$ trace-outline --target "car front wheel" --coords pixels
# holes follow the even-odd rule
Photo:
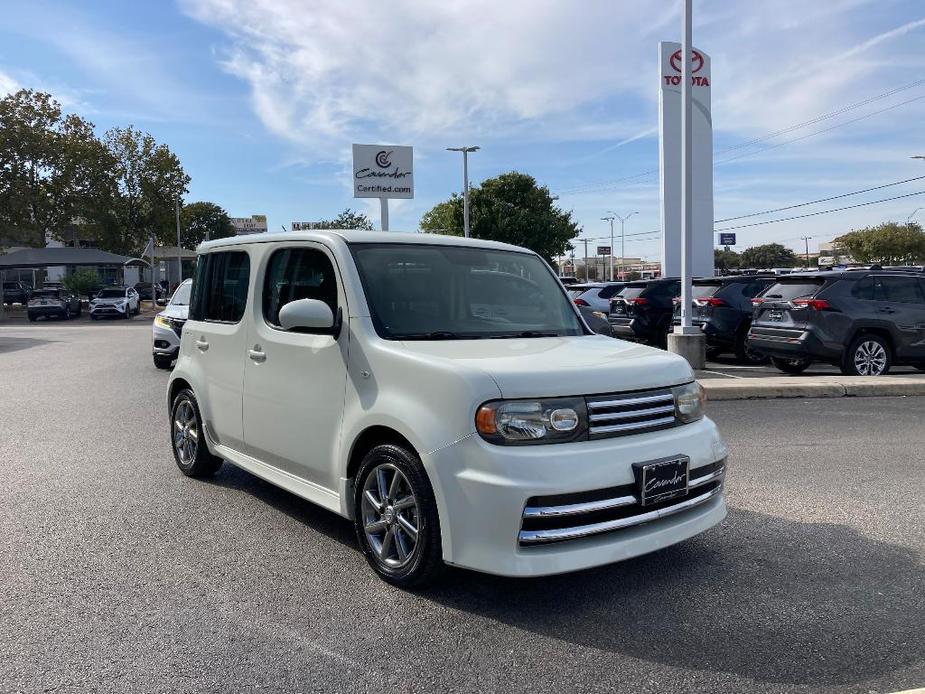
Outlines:
[[[183,474],[192,477],[205,477],[214,474],[222,464],[222,459],[210,454],[204,436],[201,417],[196,398],[191,389],[184,389],[177,394],[172,403],[170,420],[172,448],[176,463]]]
[[[867,334],[859,336],[854,340],[844,354],[841,366],[842,373],[847,375],[878,376],[888,374],[891,364],[890,348],[885,339],[876,335]]]
[[[170,369],[172,365],[173,361],[173,357],[170,355],[157,354],[153,354],[153,361],[156,368],[161,369]]]
[[[812,363],[812,359],[798,359],[788,358],[772,357],[771,362],[776,368],[785,373],[794,375],[799,374],[806,370]]]
[[[420,460],[413,453],[398,445],[384,444],[375,447],[365,455],[356,478],[354,505],[354,523],[359,544],[369,564],[384,581],[403,588],[420,587],[436,579],[444,567],[437,509],[432,488]]]

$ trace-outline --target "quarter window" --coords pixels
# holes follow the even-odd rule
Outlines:
[[[308,298],[323,301],[335,314],[337,307],[337,286],[334,268],[328,256],[320,250],[309,248],[286,248],[274,252],[270,259],[265,276],[263,296],[263,312],[265,320],[272,326],[279,327],[279,313],[281,308],[291,301]]]

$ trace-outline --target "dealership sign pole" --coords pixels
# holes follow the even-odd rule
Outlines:
[[[381,228],[384,232],[389,230],[388,199],[414,199],[413,168],[413,148],[408,146],[367,145],[353,144],[353,182],[355,198],[380,198]]]

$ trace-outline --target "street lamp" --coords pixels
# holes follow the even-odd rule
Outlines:
[[[921,210],[923,209],[922,207],[918,207],[909,215],[907,217],[907,224],[909,224],[914,216]]]
[[[611,236],[610,247],[610,281],[613,281],[613,265],[612,261],[613,257],[613,237],[614,235],[613,224],[615,217],[612,212],[609,215],[601,218],[602,221],[609,221],[610,225]]]
[[[462,152],[463,156],[464,195],[464,236],[468,239],[470,235],[469,212],[469,190],[468,167],[468,153],[479,151],[480,146],[466,146],[462,147],[448,147],[446,151],[455,151]]]
[[[624,271],[623,267],[625,263],[625,223],[629,218],[638,213],[637,211],[633,211],[625,216],[621,216],[611,211],[610,214],[615,216],[621,223],[621,255],[620,268],[621,280]]]

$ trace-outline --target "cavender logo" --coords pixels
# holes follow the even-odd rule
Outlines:
[[[392,154],[392,151],[386,151],[384,150],[377,153],[375,157],[375,163],[381,168],[385,169],[391,166],[390,158]]]

